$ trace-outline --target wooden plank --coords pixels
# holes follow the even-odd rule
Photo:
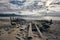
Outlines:
[[[43,37],[43,35],[40,31],[37,25],[35,24],[36,27],[39,34],[42,39],[42,40],[46,40],[45,37],[44,35]]]
[[[28,37],[32,38],[32,33],[33,35],[32,31],[32,27],[31,23],[28,24],[30,25],[29,28]]]

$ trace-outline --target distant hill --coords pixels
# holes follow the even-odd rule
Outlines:
[[[11,14],[0,14],[0,17],[6,17],[15,16],[19,16],[21,15]]]

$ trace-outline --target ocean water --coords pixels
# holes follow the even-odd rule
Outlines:
[[[28,20],[52,20],[50,19],[55,20],[60,20],[60,17],[53,17],[49,16],[46,16],[42,17],[13,17],[16,18],[20,18]],[[0,17],[0,19],[5,19],[6,21],[6,19],[10,20],[10,17]],[[11,18],[13,18],[12,16]]]

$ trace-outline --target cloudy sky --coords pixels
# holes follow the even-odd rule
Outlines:
[[[59,11],[60,13],[60,0],[0,0],[0,15],[1,13],[6,14],[14,14],[12,13],[19,15],[36,15],[34,14],[38,15],[44,13],[42,14],[47,13],[52,13],[56,12],[54,13],[60,15]]]
[[[60,0],[0,0],[0,15],[1,13],[4,14],[10,14],[23,15],[31,15],[40,17],[43,17],[39,19],[47,19],[60,20]],[[40,18],[35,18],[38,19]]]

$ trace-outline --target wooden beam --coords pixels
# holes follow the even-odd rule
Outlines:
[[[30,25],[29,28],[28,37],[29,39],[32,38],[32,33],[33,35],[32,31],[32,27],[31,23],[28,24]]]
[[[36,24],[35,25],[40,37],[43,39],[41,40],[46,40],[45,37],[44,35],[43,37],[43,35]]]

